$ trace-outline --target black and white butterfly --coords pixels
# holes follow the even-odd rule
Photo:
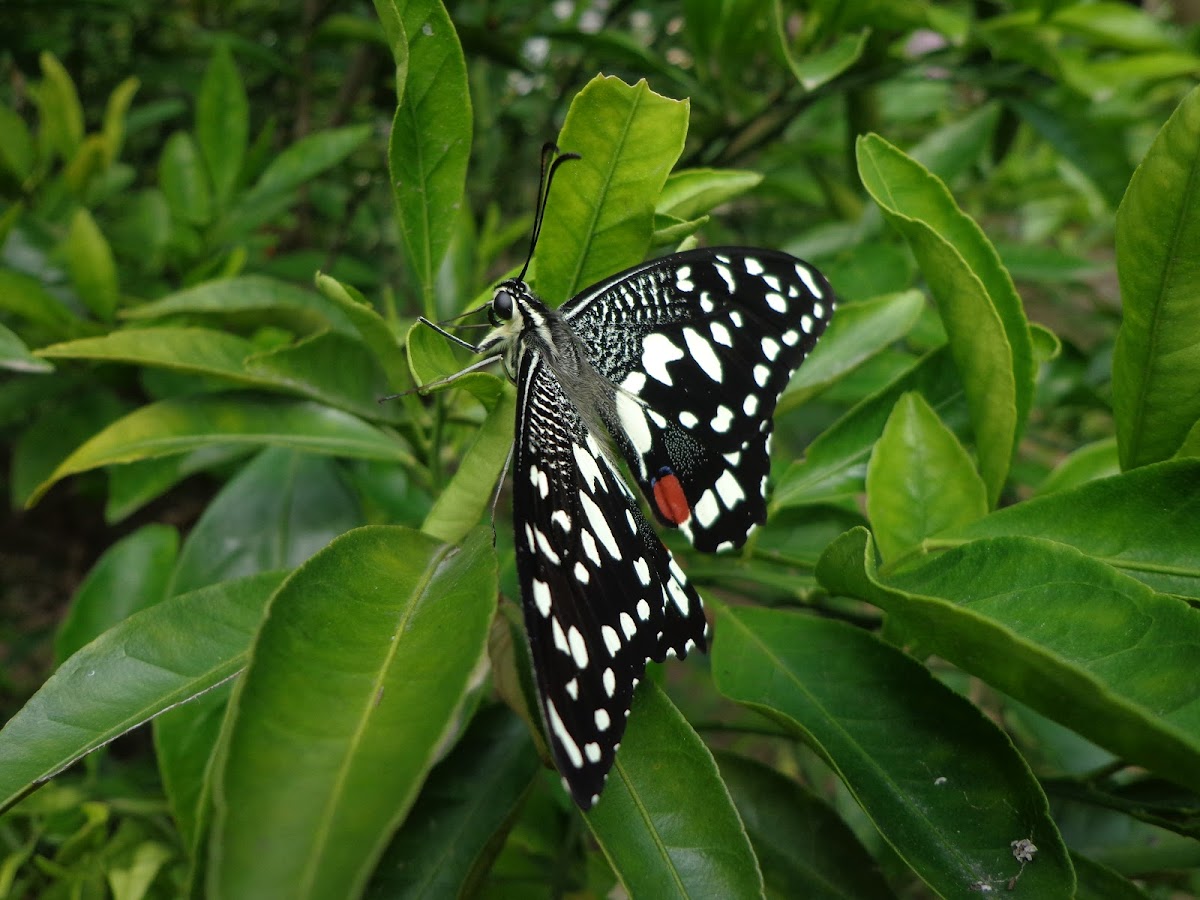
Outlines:
[[[484,356],[470,370],[499,360],[517,388],[514,485],[514,530],[524,614],[543,714],[554,758],[574,801],[585,810],[595,804],[613,763],[636,687],[648,662],[707,648],[708,629],[700,597],[649,524],[619,468],[623,458],[659,523],[681,529],[697,549],[713,553],[742,546],[753,528],[765,521],[772,415],[780,394],[827,326],[836,301],[825,277],[802,261],[779,252],[734,246],[685,251],[637,266],[588,288],[555,311],[533,294],[521,275],[497,284],[487,310],[493,329],[477,346],[446,335]],[[543,178],[532,250],[556,167],[576,155],[557,155]]]

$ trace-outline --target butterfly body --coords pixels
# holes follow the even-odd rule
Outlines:
[[[474,350],[501,361],[518,390],[514,479],[514,528],[523,606],[543,713],[556,763],[577,803],[585,810],[595,803],[614,760],[634,693],[647,663],[706,649],[708,629],[699,595],[649,524],[619,468],[622,459],[660,524],[681,529],[697,549],[713,553],[742,546],[753,528],[765,521],[771,414],[791,375],[817,341],[833,312],[834,296],[823,276],[800,260],[773,251],[729,247],[689,251],[646,263],[602,281],[555,310],[544,304],[520,278],[498,284],[488,310],[494,328]]]

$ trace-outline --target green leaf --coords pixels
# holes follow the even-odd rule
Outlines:
[[[830,385],[840,377],[901,339],[913,328],[925,306],[924,296],[918,291],[910,290],[865,301],[838,304],[837,311],[817,346],[791,380],[777,407],[777,415],[794,409]]]
[[[423,394],[452,388],[460,388],[466,390],[486,405],[491,405],[504,389],[501,380],[495,375],[482,371],[464,375],[436,387],[429,386],[461,371],[468,365],[460,362],[448,340],[431,328],[416,321],[410,328],[407,337],[408,359],[413,383],[421,388]]]
[[[0,369],[21,373],[45,373],[54,371],[54,366],[42,359],[30,353],[26,345],[18,335],[2,323],[0,323]]]
[[[249,126],[248,100],[243,82],[227,43],[221,42],[216,47],[204,75],[196,101],[196,136],[218,208],[226,207],[232,197],[240,175],[248,144]]]
[[[980,227],[958,209],[942,182],[880,137],[870,134],[857,142],[860,177],[892,225],[903,234],[916,255],[937,302],[966,395],[976,439],[976,449],[991,506],[996,503],[1031,404],[1036,372],[1028,323],[1011,279]]]
[[[154,605],[167,597],[166,589],[178,552],[179,538],[175,528],[166,525],[148,524],[111,545],[92,568],[75,593],[67,613],[55,636],[55,659],[59,664],[109,628],[141,610]]]
[[[50,292],[36,279],[28,275],[0,266],[0,311],[12,314],[44,328],[55,337],[75,337],[82,329],[83,323],[66,307],[60,299]]]
[[[1200,561],[1195,554],[1200,542],[1200,460],[1190,459],[1156,464],[1016,504],[939,536],[939,543],[966,541],[1005,536],[1024,536],[1049,539],[1073,547],[1141,581],[1160,592],[1200,599]]]
[[[495,705],[479,711],[453,750],[432,770],[409,816],[384,852],[365,895],[370,900],[398,900],[409,897],[470,896],[470,889],[486,871],[526,794],[542,767],[526,724],[504,706]]]
[[[785,60],[793,75],[805,90],[811,92],[833,80],[856,63],[865,49],[871,30],[866,28],[857,33],[840,34],[829,46],[819,50],[811,50],[800,57],[795,53],[788,38],[783,6],[780,0],[774,0],[775,24],[774,31]]]
[[[933,678],[927,669],[870,634],[837,621],[766,609],[727,607],[719,616],[713,650],[713,676],[718,689],[728,697],[765,713],[813,747],[835,771],[889,844],[939,896],[966,897],[974,884],[998,888],[1021,870],[1009,847],[1013,840],[1035,836],[1039,851],[1036,864],[1023,873],[1020,884],[1024,896],[1054,898],[1073,896],[1074,876],[1040,786],[1006,736],[970,702]]]
[[[767,765],[730,753],[717,753],[720,772],[746,828],[763,873],[769,897],[794,896],[836,898],[847,900],[891,900],[895,897],[880,873],[880,869],[845,822],[822,799]]]
[[[399,440],[348,414],[310,402],[274,402],[235,395],[187,397],[162,401],[144,406],[110,425],[71,454],[32,494],[30,504],[61,478],[97,467],[186,452],[209,444],[281,445],[317,453],[415,464]]]
[[[866,508],[881,555],[890,562],[919,545],[928,537],[955,526],[967,524],[986,515],[988,510],[986,489],[964,448],[919,393],[906,393],[898,401],[871,455],[866,476]]]
[[[1194,674],[1200,659],[1200,612],[1062,544],[1027,538],[984,539],[944,553],[923,566],[881,582],[876,575],[873,549],[866,530],[855,529],[831,544],[818,566],[818,578],[831,592],[864,599],[888,611],[928,652],[935,653],[1111,752],[1194,790],[1200,785],[1200,707],[1195,703]]]
[[[495,405],[489,413],[470,448],[462,459],[453,478],[442,490],[422,525],[422,531],[442,540],[453,543],[462,540],[491,506],[496,484],[506,466],[513,443],[513,431],[516,411],[515,392],[507,387],[501,393]]]
[[[223,471],[232,463],[256,449],[248,445],[233,446],[207,445],[188,453],[140,461],[112,467],[107,471],[108,485],[104,514],[106,523],[112,524],[120,522],[191,475],[210,470]]]
[[[370,124],[321,131],[307,136],[290,145],[275,157],[252,187],[236,197],[227,214],[215,227],[215,238],[225,240],[240,238],[269,221],[292,204],[298,191],[318,175],[341,162],[359,147],[373,133]]]
[[[32,175],[35,158],[35,148],[33,138],[24,120],[7,105],[0,103],[0,164],[14,176],[18,182],[23,182]]]
[[[184,327],[138,328],[114,331],[104,335],[50,345],[38,351],[40,356],[53,359],[85,359],[166,368],[174,371],[225,378],[242,385],[252,387],[265,387],[275,385],[277,380],[252,376],[246,370],[243,361],[257,349],[252,342],[230,333],[211,329]]]
[[[463,202],[473,123],[465,60],[454,25],[440,0],[393,0],[394,14],[386,18],[398,18],[407,41],[407,54],[396,58],[398,79],[403,82],[389,142],[389,169],[401,234],[417,285],[422,292],[424,313],[435,317],[434,292],[438,268],[450,245]],[[392,39],[400,38],[399,29],[393,29]]]
[[[206,282],[122,312],[125,318],[140,320],[179,315],[212,315],[224,318],[236,314],[269,317],[305,331],[320,331],[328,328],[347,333],[354,333],[354,327],[337,307],[313,291],[265,276],[250,275]]]
[[[1044,496],[1059,491],[1076,487],[1094,480],[1111,477],[1120,474],[1117,444],[1116,437],[1109,437],[1082,446],[1068,454],[1050,473],[1037,489],[1038,496]]]
[[[210,844],[209,888],[222,896],[357,897],[394,828],[403,818],[448,736],[483,654],[496,599],[496,565],[486,530],[480,529],[460,550],[399,527],[368,527],[343,535],[298,569],[275,594],[256,641],[251,662],[236,690],[227,753],[215,786],[216,811]]]
[[[1117,215],[1117,259],[1124,316],[1113,357],[1113,403],[1122,468],[1129,469],[1173,456],[1200,415],[1200,393],[1194,389],[1200,381],[1200,255],[1186,248],[1200,247],[1200,90],[1192,90],[1163,127],[1133,177]]]
[[[1149,900],[1149,895],[1131,881],[1111,869],[1073,851],[1071,857],[1078,879],[1077,900]]]
[[[1148,11],[1119,2],[1081,2],[1067,5],[1055,10],[1049,21],[1059,28],[1090,39],[1103,48],[1133,51],[1177,48],[1180,42],[1166,26]]]
[[[358,333],[387,375],[389,383],[394,390],[408,383],[408,370],[405,355],[395,335],[386,322],[359,291],[327,275],[318,273],[314,283],[322,295],[335,304],[356,329]]]
[[[361,506],[333,461],[278,446],[263,451],[228,481],[206,507],[186,539],[169,585],[172,594],[190,591],[211,584],[261,572],[292,569],[341,534],[363,523]]]
[[[0,730],[0,809],[6,809],[31,788],[54,776],[78,759],[165,710],[199,694],[236,674],[244,666],[247,649],[260,621],[264,604],[283,576],[267,574],[171,598],[125,619],[63,663],[23,708]]]
[[[957,378],[953,359],[947,347],[942,347],[928,354],[884,388],[860,402],[811,443],[803,461],[793,462],[781,479],[771,504],[772,511],[794,506],[839,500],[862,492],[870,453],[899,397],[909,391],[918,391],[943,419],[953,418],[962,399],[962,390]]]
[[[190,135],[184,132],[176,132],[169,137],[164,146],[159,160],[158,175],[159,186],[173,216],[178,221],[197,226],[204,226],[211,220],[213,211],[209,182],[198,148]]]
[[[764,178],[759,172],[743,170],[698,168],[677,171],[670,174],[666,180],[659,195],[656,207],[656,214],[686,220],[701,216],[757,187]]]
[[[629,897],[721,898],[762,896],[762,879],[750,843],[709,750],[664,693],[648,678],[636,691],[626,733],[598,804],[584,815],[593,834]]]
[[[596,76],[572,101],[557,143],[562,151],[579,153],[583,159],[565,164],[556,176],[554,190],[548,202],[534,264],[537,291],[548,304],[554,307],[608,275],[641,262],[650,247],[655,207],[667,176],[682,151],[688,123],[688,102],[668,99],[651,91],[644,80],[631,87],[615,77]]]
[[[77,210],[72,218],[64,247],[68,269],[74,289],[82,302],[96,317],[105,322],[112,322],[120,295],[117,269],[109,244],[88,211],[82,207]]]
[[[61,63],[52,53],[43,51],[39,57],[43,79],[33,92],[39,109],[40,123],[39,141],[45,149],[56,154],[64,161],[70,161],[79,149],[84,137],[84,124],[82,108],[73,80]]]

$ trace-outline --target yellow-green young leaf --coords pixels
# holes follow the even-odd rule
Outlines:
[[[99,467],[186,452],[202,446],[228,444],[275,445],[292,447],[310,452],[412,464],[411,456],[398,440],[351,415],[312,402],[274,402],[238,396],[205,396],[170,399],[144,406],[113,423],[73,452],[31,495],[28,504],[32,504],[57,481],[69,475]]]
[[[581,154],[581,160],[566,163],[558,172],[547,207],[535,257],[536,289],[548,304],[555,307],[605,276],[642,262],[650,246],[656,204],[669,172],[681,154],[687,132],[689,105],[654,93],[643,80],[631,86],[614,77],[596,76],[572,101],[557,143],[562,151]]]
[[[35,158],[33,138],[24,120],[8,106],[0,103],[0,164],[14,175],[18,182],[22,182],[31,175]]]
[[[338,307],[351,322],[388,377],[389,383],[394,390],[400,390],[409,380],[405,355],[395,335],[383,318],[357,289],[341,283],[325,273],[318,273],[315,279],[315,285],[319,292]]]
[[[497,568],[489,529],[479,529],[459,548],[402,527],[361,527],[340,537],[297,569],[273,597],[254,644],[251,662],[237,686],[230,710],[233,722],[214,786],[215,813],[210,844],[209,886],[217,897],[343,898],[359,896],[392,831],[403,819],[435,761],[461,727],[457,717],[482,661],[496,602]]]
[[[441,492],[422,525],[423,532],[452,543],[462,540],[490,507],[497,481],[501,476],[512,447],[515,412],[515,392],[506,385],[451,480]]]
[[[140,85],[139,79],[130,76],[120,83],[110,94],[104,115],[102,129],[105,151],[104,161],[105,167],[109,167],[118,159],[124,143],[126,127],[126,118],[130,104]]]
[[[672,173],[667,179],[661,191],[656,208],[657,214],[685,220],[698,217],[758,186],[764,180],[761,173],[744,170],[702,168],[682,170]]]
[[[35,92],[40,118],[40,130],[39,139],[44,151],[55,154],[65,161],[73,158],[83,139],[84,133],[84,123],[82,109],[74,83],[67,71],[52,53],[44,52],[38,57],[44,79],[37,87]]]
[[[986,515],[988,509],[986,489],[966,451],[919,393],[906,393],[898,401],[871,455],[866,474],[867,511],[882,557],[889,562],[919,545],[927,537],[950,527],[966,524]]]
[[[921,165],[875,134],[859,138],[857,150],[860,177],[888,220],[909,242],[936,299],[968,401],[981,471],[991,505],[996,503],[1032,401],[1036,371],[1028,322],[1013,283],[991,244],[976,223],[960,211],[943,183]]]
[[[454,375],[469,366],[481,361],[480,356],[461,361],[454,351],[451,342],[431,328],[417,321],[410,327],[407,338],[409,365],[413,383],[420,387],[423,394],[453,388],[462,388],[490,407],[503,388],[496,375],[486,372],[474,372],[457,377],[451,381],[437,387],[426,387]]]
[[[1128,469],[1172,457],[1200,418],[1200,267],[1200,123],[1200,87],[1188,94],[1158,135],[1130,183],[1117,215],[1117,261],[1124,316],[1113,356],[1113,403],[1122,468]]]
[[[190,134],[183,132],[176,132],[167,139],[160,156],[158,170],[159,186],[174,217],[182,222],[194,225],[205,225],[211,220],[212,208],[209,180],[198,149]]]
[[[80,207],[72,218],[65,247],[68,268],[75,291],[86,306],[96,317],[106,322],[112,322],[119,298],[119,290],[116,265],[108,243],[88,211]]]

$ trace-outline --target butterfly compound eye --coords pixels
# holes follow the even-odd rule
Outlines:
[[[514,304],[512,295],[507,290],[498,290],[494,295],[491,304],[489,315],[493,325],[497,325],[502,321],[507,322],[513,318]]]

